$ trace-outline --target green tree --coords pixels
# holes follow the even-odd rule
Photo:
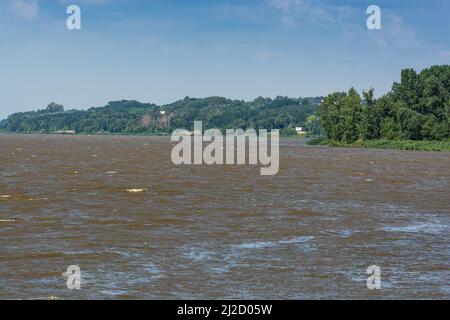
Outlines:
[[[44,111],[48,113],[51,113],[64,112],[64,107],[62,105],[54,103],[50,103],[46,108]]]

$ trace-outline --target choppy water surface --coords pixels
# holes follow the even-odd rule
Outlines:
[[[257,166],[174,166],[170,160],[171,145],[168,138],[140,137],[0,135],[0,299],[18,299],[57,296],[67,299],[144,299],[269,298],[276,299],[369,298],[450,298],[450,154],[308,147],[298,140],[281,140],[281,172],[275,177],[261,177]],[[69,265],[80,265],[84,282],[80,291],[67,290],[63,274]],[[369,291],[366,286],[366,267],[378,264],[382,273],[382,290]],[[140,193],[129,193],[127,189],[147,189]]]

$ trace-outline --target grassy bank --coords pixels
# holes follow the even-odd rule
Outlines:
[[[336,147],[347,147],[362,148],[385,149],[407,150],[426,151],[431,151],[450,152],[450,141],[422,141],[400,140],[388,140],[384,139],[378,140],[370,140],[362,141],[360,140],[353,143],[346,143],[339,141],[334,141],[324,138],[319,138],[311,140],[306,144],[310,145],[324,145]]]

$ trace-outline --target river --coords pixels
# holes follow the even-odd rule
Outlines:
[[[0,299],[31,299],[53,296],[69,299],[431,299],[450,299],[450,153],[335,148],[307,146],[299,139],[282,139],[280,145],[280,170],[277,176],[261,176],[257,166],[176,166],[170,161],[171,143],[167,137],[20,135],[0,135]],[[81,290],[68,290],[63,274],[71,264],[81,267]],[[367,267],[377,265],[381,271],[381,290],[367,289]]]

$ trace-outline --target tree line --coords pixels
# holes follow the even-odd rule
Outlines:
[[[94,134],[100,133],[123,134],[169,134],[174,130],[180,128],[191,129],[195,120],[201,120],[205,129],[211,128],[226,129],[231,128],[280,129],[283,136],[296,135],[295,127],[304,127],[313,135],[324,134],[331,141],[349,144],[358,141],[366,141],[382,139],[393,140],[414,140],[445,141],[450,139],[450,65],[430,67],[418,73],[412,69],[402,70],[400,83],[393,83],[391,91],[375,100],[373,88],[360,94],[352,87],[348,92],[335,92],[326,97],[298,98],[278,97],[274,99],[260,97],[252,101],[232,100],[221,97],[197,98],[187,97],[174,103],[161,106],[154,104],[126,100],[110,102],[106,106],[91,108],[87,110],[65,110],[62,105],[51,103],[45,108],[37,111],[16,113],[0,122],[0,130],[8,132],[35,133],[48,133],[72,130],[77,133]]]
[[[318,116],[328,139],[335,142],[350,143],[358,141],[382,139],[395,140],[417,140],[442,141],[450,139],[450,64],[441,66],[434,66],[418,73],[412,69],[404,69],[401,73],[401,79],[399,83],[394,83],[390,92],[377,99],[374,98],[374,89],[363,91],[362,96],[353,88],[346,92],[336,92],[328,95],[318,109]]]
[[[6,119],[0,122],[0,129],[7,132],[28,133],[48,133],[73,130],[77,133],[94,134],[159,134],[170,133],[179,128],[191,129],[195,120],[203,121],[203,128],[234,129],[241,128],[245,130],[249,128],[260,129],[280,129],[282,135],[292,135],[297,134],[295,128],[308,126],[317,133],[321,130],[315,118],[311,116],[316,114],[317,109],[323,97],[303,98],[289,98],[280,96],[274,99],[260,97],[252,101],[232,100],[220,97],[198,98],[187,97],[171,104],[161,106],[129,100],[109,102],[106,106],[91,108],[87,110],[64,110],[63,106],[52,102],[45,108],[37,111],[16,113],[11,115]]]

